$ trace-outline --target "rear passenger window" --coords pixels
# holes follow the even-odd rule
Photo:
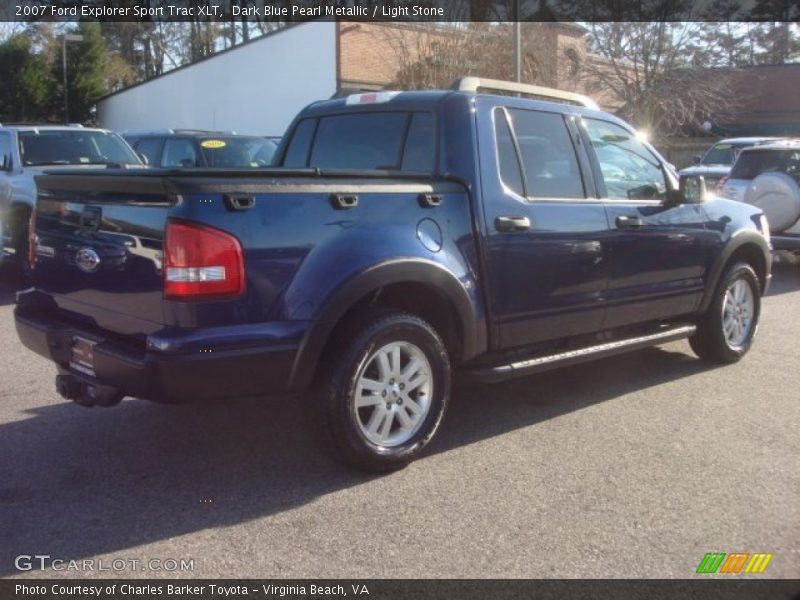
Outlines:
[[[283,161],[283,166],[295,168],[303,168],[307,166],[310,149],[317,123],[317,119],[304,119],[296,127],[293,133]]]
[[[516,109],[510,109],[509,113],[511,117],[513,130],[519,147],[527,188],[527,196],[535,198],[585,198],[581,173],[572,140],[562,114]]]
[[[505,111],[499,109],[494,112],[495,118],[496,138],[498,153],[499,170],[502,182],[511,190],[520,196],[525,196],[520,166],[513,139],[507,120]]]

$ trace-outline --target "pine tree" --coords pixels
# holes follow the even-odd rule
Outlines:
[[[43,60],[32,51],[30,42],[24,33],[13,34],[6,42],[0,44],[0,80],[3,84],[0,88],[0,122],[29,122],[46,120],[48,88],[47,71]]]
[[[81,42],[69,42],[66,47],[67,65],[67,85],[69,109],[68,122],[95,122],[93,111],[98,100],[107,93],[106,69],[107,65],[107,51],[99,23],[93,22],[81,22],[76,29],[70,32],[84,36]],[[52,96],[52,107],[55,114],[64,115],[64,86],[61,60],[56,60],[52,67],[52,79],[59,82]],[[55,40],[60,44],[61,40]]]

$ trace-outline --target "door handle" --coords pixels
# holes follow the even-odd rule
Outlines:
[[[495,220],[495,228],[501,232],[515,232],[528,230],[531,226],[530,220],[528,217],[520,216],[498,216]]]
[[[618,229],[636,229],[641,228],[643,224],[642,220],[638,217],[634,216],[629,216],[621,215],[616,218],[615,222]]]

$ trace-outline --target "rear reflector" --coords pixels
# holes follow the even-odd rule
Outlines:
[[[166,229],[164,259],[164,294],[167,299],[186,300],[217,299],[241,295],[244,290],[244,273],[242,248],[237,238],[223,231],[202,225],[183,221],[169,221]]]

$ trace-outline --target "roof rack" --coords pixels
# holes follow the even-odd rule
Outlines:
[[[590,98],[581,94],[545,87],[506,81],[474,77],[462,77],[455,80],[451,85],[451,89],[461,91],[476,92],[480,89],[510,92],[569,102],[595,110],[599,110],[597,103]]]
[[[238,135],[236,131],[205,130],[199,129],[177,129],[168,128],[164,129],[144,130],[123,130],[121,135],[136,136],[162,135],[179,134],[190,134],[213,135]]]

